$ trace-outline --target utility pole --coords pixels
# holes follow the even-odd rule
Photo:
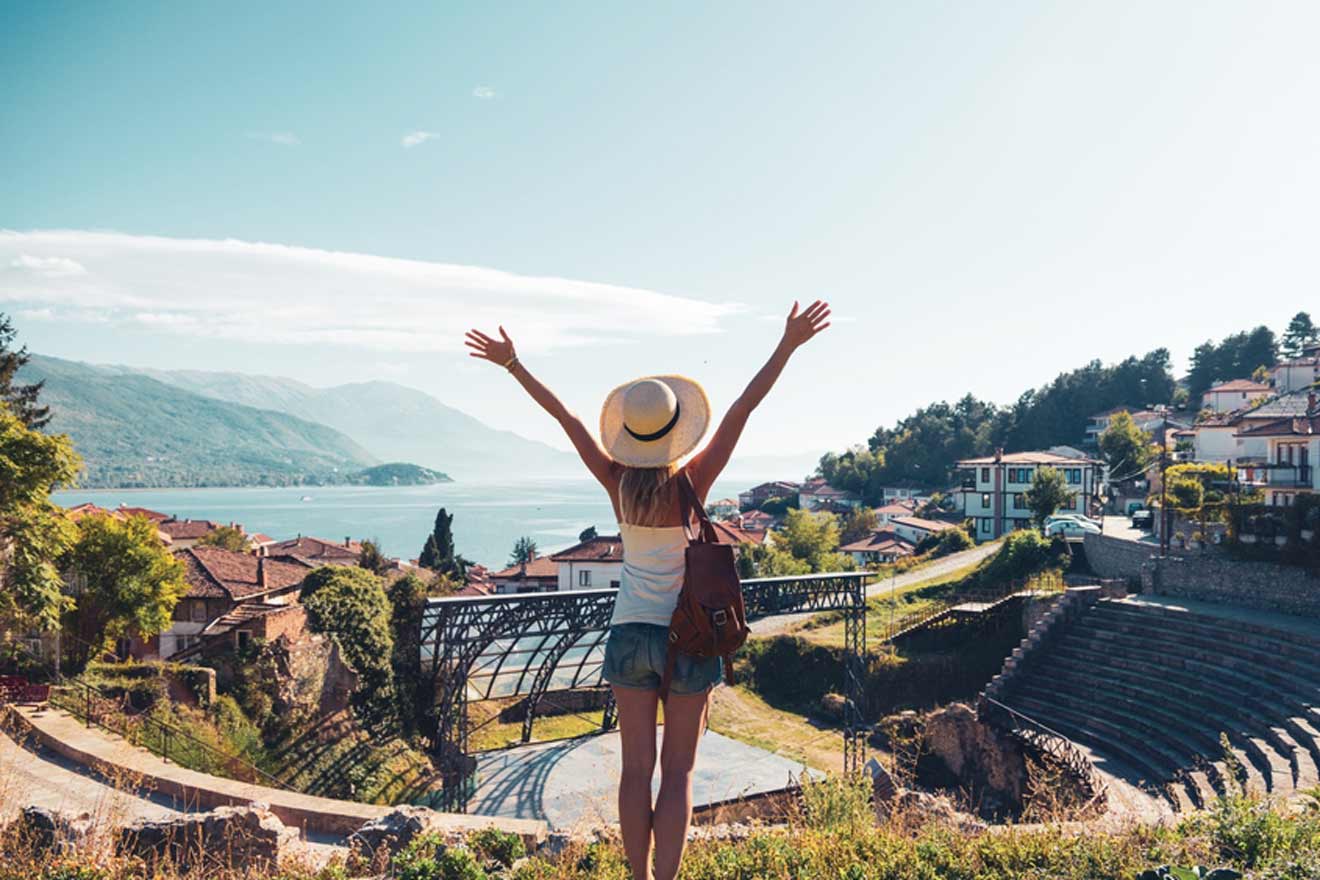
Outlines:
[[[1167,556],[1168,552],[1171,524],[1168,516],[1166,471],[1168,466],[1167,431],[1168,423],[1168,413],[1167,408],[1164,413],[1163,428],[1161,435],[1160,471],[1161,477],[1161,556]]]

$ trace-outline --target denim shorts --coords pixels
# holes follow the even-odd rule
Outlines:
[[[602,671],[604,680],[614,686],[652,690],[659,690],[666,663],[669,627],[643,623],[622,623],[610,627],[606,645]],[[700,658],[678,653],[670,687],[672,693],[685,695],[705,693],[721,681],[721,658]]]

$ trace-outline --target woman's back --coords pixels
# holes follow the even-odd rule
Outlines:
[[[619,526],[623,545],[623,566],[611,624],[640,623],[668,626],[682,585],[688,540],[683,526],[644,526],[621,522]]]

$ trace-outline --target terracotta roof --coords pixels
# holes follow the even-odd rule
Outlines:
[[[710,506],[727,506],[738,507],[739,503],[736,499],[726,498],[712,502],[708,502]]]
[[[913,516],[897,517],[891,519],[892,524],[905,525],[930,532],[937,532],[958,527],[957,524],[938,520],[934,520]]]
[[[488,583],[482,582],[470,582],[454,593],[455,596],[466,597],[474,597],[490,595],[493,591],[493,586]]]
[[[110,511],[100,507],[90,502],[86,502],[66,509],[66,514],[75,521],[85,516],[100,515],[112,515]]]
[[[849,490],[839,489],[821,481],[819,484],[804,485],[801,490],[803,494],[819,497],[857,497],[856,493]]]
[[[551,555],[551,559],[557,562],[562,561],[580,561],[621,562],[623,549],[620,534],[610,536],[598,536]]]
[[[489,577],[493,579],[517,580],[530,579],[558,579],[558,564],[547,556],[540,556],[524,565],[514,565],[496,572],[490,573]]]
[[[248,537],[252,543],[257,545],[270,544],[274,544],[276,539],[263,533],[254,533]]]
[[[142,516],[153,522],[158,523],[163,522],[172,518],[170,515],[142,507],[128,506],[121,503],[116,511],[127,516]]]
[[[1265,437],[1274,436],[1313,436],[1320,433],[1320,415],[1280,419],[1246,428],[1238,432],[1235,436]]]
[[[1204,393],[1229,392],[1244,392],[1271,393],[1273,390],[1272,386],[1247,379],[1237,379],[1228,381],[1213,386]]]
[[[875,513],[879,515],[901,515],[914,513],[917,506],[914,502],[898,500],[890,502],[880,507],[875,508]]]
[[[746,493],[754,493],[760,490],[770,491],[775,490],[798,491],[800,484],[789,481],[771,481],[759,484],[746,491]]]
[[[1098,464],[1094,459],[1086,458],[1082,459],[1072,458],[1050,452],[1030,451],[1028,452],[1005,453],[999,463],[1016,465],[1021,464],[1038,464],[1042,465],[1061,464]],[[967,459],[957,462],[958,467],[970,467],[997,464],[995,456],[983,456],[977,458]]]
[[[727,522],[713,520],[712,524],[719,543],[735,545],[747,543],[754,544],[762,543],[759,538],[742,529]]]
[[[346,547],[344,543],[335,542],[313,537],[300,535],[294,539],[276,542],[268,546],[268,550],[271,555],[288,555],[314,562],[336,562],[354,564],[359,560],[361,553],[361,542],[350,541]]]
[[[295,559],[264,557],[207,546],[197,546],[180,551],[177,556],[186,566],[186,579],[190,586],[186,596],[194,598],[231,598],[235,601],[291,587],[301,583],[312,567]],[[259,581],[258,570],[264,570],[266,581],[264,587]]]
[[[895,532],[891,529],[887,528],[872,533],[867,537],[840,547],[839,550],[843,552],[902,552],[910,554],[915,545]]]
[[[221,526],[218,523],[207,520],[179,519],[168,519],[157,523],[157,529],[173,540],[179,540],[200,539]]]

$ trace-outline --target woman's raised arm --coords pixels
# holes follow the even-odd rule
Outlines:
[[[505,367],[534,400],[559,423],[588,469],[607,489],[611,489],[614,481],[612,460],[577,415],[568,410],[555,394],[531,374],[517,357],[513,343],[501,325],[498,329],[501,338],[497,340],[474,329],[467,332],[465,343],[471,349],[470,356],[487,360]]]
[[[758,371],[739,398],[732,404],[706,447],[691,460],[687,470],[699,497],[704,500],[711,487],[728,462],[750,415],[770,391],[794,350],[828,327],[829,304],[818,299],[800,313],[798,303],[794,303],[787,320],[783,336],[765,365]]]

